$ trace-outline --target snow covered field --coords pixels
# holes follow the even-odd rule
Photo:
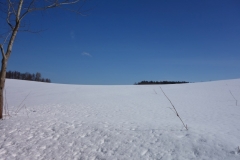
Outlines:
[[[104,86],[52,84],[17,80],[6,80],[6,94],[7,104],[10,116],[6,116],[0,123],[0,160],[15,160],[13,159],[27,160],[40,159],[44,160],[61,159],[65,160],[78,159],[86,160],[91,159],[123,160],[172,159],[177,160],[194,159],[229,160],[233,159],[238,160],[240,159],[240,118],[240,79],[231,80],[186,84],[164,85],[161,87],[175,106],[184,122],[188,125],[189,131],[185,130],[181,122],[171,109],[171,105],[160,89],[159,85],[135,86],[137,85],[121,86]]]

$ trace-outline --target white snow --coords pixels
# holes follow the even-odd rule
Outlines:
[[[5,116],[0,122],[0,160],[12,160],[16,159],[23,160],[44,159],[42,160],[62,159],[66,160],[77,159],[102,159],[113,160],[117,159],[121,160],[162,159],[176,159],[183,160],[187,159],[236,160],[240,159],[240,118],[240,79],[208,82],[184,84],[166,85],[162,85],[162,88],[175,106],[180,116],[187,125],[190,130],[185,130],[181,122],[171,109],[171,105],[160,89],[159,85],[148,85],[144,86],[132,85],[126,86],[76,85],[54,84],[7,79],[6,84],[6,96],[8,112],[11,116]]]

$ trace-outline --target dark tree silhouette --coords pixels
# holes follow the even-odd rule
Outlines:
[[[146,80],[139,82],[138,83],[134,83],[134,84],[139,85],[144,85],[159,84],[177,84],[188,83],[190,82],[182,81],[144,81]]]
[[[13,71],[9,71],[7,72],[6,73],[6,78],[11,79],[27,80],[32,81],[46,82],[50,83],[51,81],[50,79],[46,78],[46,79],[41,77],[41,73],[37,72],[36,74],[31,74],[28,72],[24,73],[16,72],[18,71],[11,72]]]

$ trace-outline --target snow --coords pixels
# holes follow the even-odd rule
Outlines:
[[[189,126],[186,131],[181,122],[171,109],[171,104],[162,92],[159,85],[148,85],[144,86],[132,85],[107,86],[95,85],[71,85],[35,82],[7,79],[6,86],[7,114],[0,122],[0,160],[11,160],[18,159],[22,160],[45,159],[80,159],[84,160],[93,159],[121,160],[130,159],[136,160],[147,159],[176,159],[183,160],[187,159],[236,160],[240,159],[240,108],[240,79],[185,84],[163,85],[161,87],[172,102],[183,120]]]

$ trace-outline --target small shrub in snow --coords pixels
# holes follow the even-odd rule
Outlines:
[[[160,88],[161,90],[165,96],[169,101],[171,104],[173,108],[169,108],[173,110],[173,111],[181,121],[185,129],[188,130],[188,128],[186,124],[184,124],[183,120],[182,120],[177,111],[175,107],[171,101],[165,93],[161,87]]]
[[[230,93],[235,100],[236,102],[236,107],[238,102],[237,100],[233,95],[230,89],[229,91]]]

